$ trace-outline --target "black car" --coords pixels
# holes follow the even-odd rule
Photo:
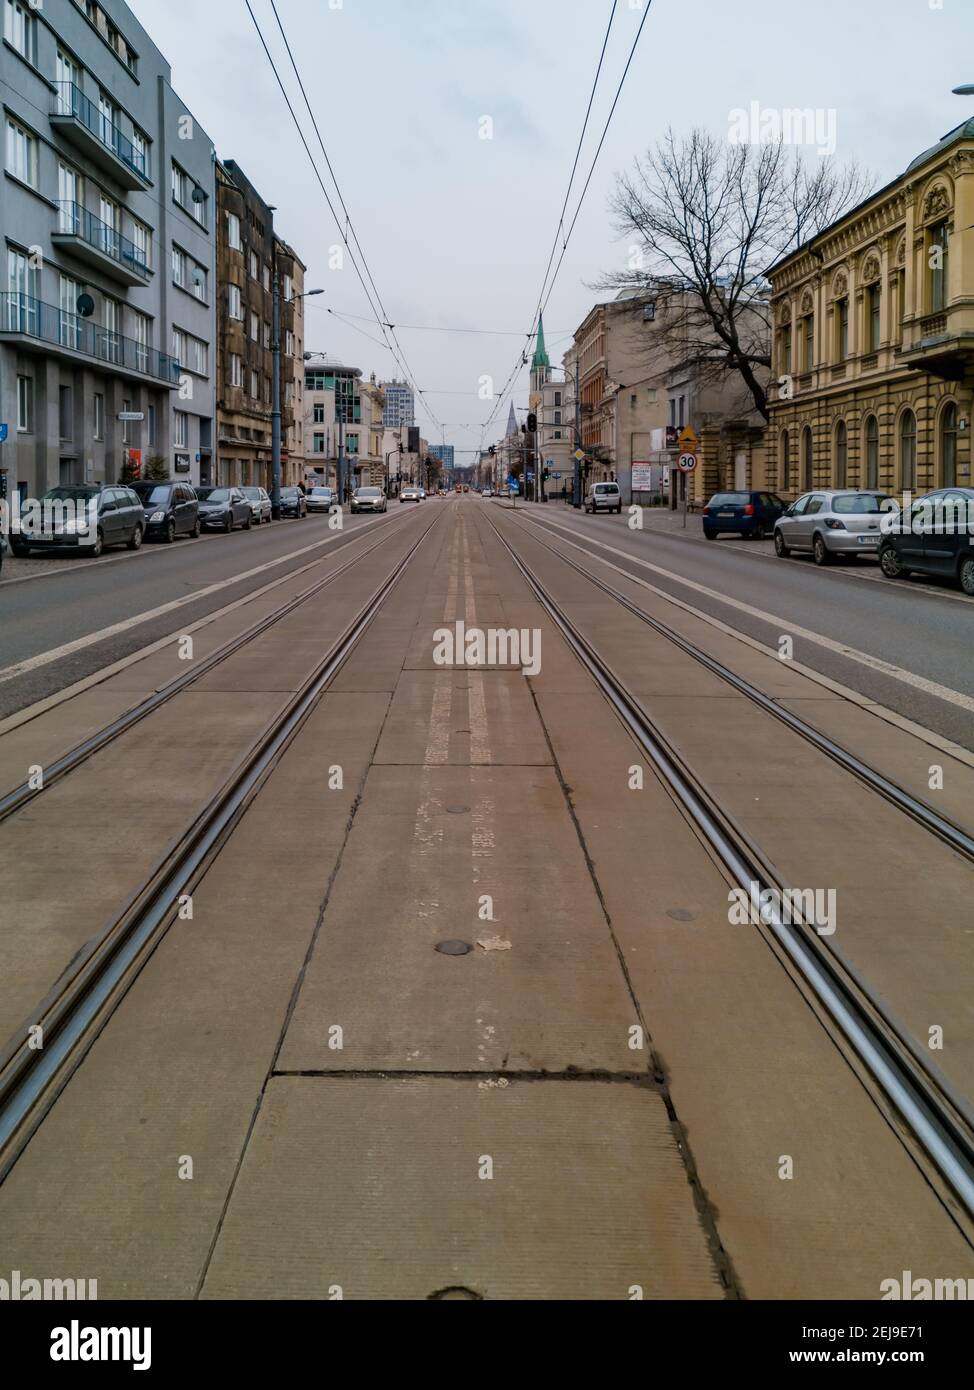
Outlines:
[[[281,488],[280,496],[281,506],[281,516],[302,519],[307,516],[307,505],[305,496],[301,489],[296,487]]]
[[[177,482],[138,482],[131,485],[133,490],[143,503],[146,526],[146,537],[172,543],[180,535],[188,535],[198,539],[202,529],[196,492],[189,483]]]
[[[731,533],[762,540],[773,531],[775,524],[786,510],[786,504],[777,495],[767,492],[742,490],[717,493],[710,498],[703,514],[703,534],[709,540],[716,540],[721,533]]]
[[[75,549],[97,558],[108,546],[124,544],[134,551],[141,547],[145,532],[145,513],[141,499],[127,486],[78,485],[54,487],[40,499],[37,517],[10,539],[14,555],[25,556],[32,550]]]
[[[974,597],[974,488],[949,487],[919,498],[908,510],[891,514],[882,527],[884,532],[879,551],[879,560],[883,574],[890,579],[906,578],[912,573],[952,578],[967,595]]]
[[[204,529],[220,529],[227,533],[232,532],[238,525],[247,530],[251,529],[253,522],[253,514],[250,502],[238,488],[232,487],[217,488],[209,487],[197,489],[200,521]]]

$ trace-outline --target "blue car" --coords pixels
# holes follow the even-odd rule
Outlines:
[[[716,540],[721,533],[737,534],[762,540],[772,533],[776,522],[786,509],[786,504],[777,495],[760,491],[731,491],[716,494],[711,497],[703,513],[703,531],[707,540]]]

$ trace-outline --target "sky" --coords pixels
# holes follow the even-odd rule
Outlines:
[[[425,438],[456,445],[458,464],[474,462],[474,450],[503,436],[510,407],[499,395],[519,361],[540,297],[613,0],[276,0],[354,229],[406,363],[429,408],[416,407]],[[974,0],[619,0],[566,221],[571,221],[647,4],[648,16],[544,318],[551,363],[559,364],[577,326],[600,296],[595,287],[604,275],[625,268],[629,241],[618,237],[607,205],[614,181],[671,126],[679,133],[698,125],[724,136],[735,110],[809,108],[835,114],[835,159],[858,161],[880,187],[948,130],[974,114],[974,98],[954,97],[950,88],[974,80]],[[172,66],[174,87],[225,158],[235,160],[276,212],[274,225],[308,265],[307,286],[325,293],[308,301],[306,345],[385,378],[400,375],[347,254],[341,268],[332,263],[340,235],[243,0],[129,0],[130,6]],[[334,203],[339,205],[268,0],[250,0]],[[515,405],[527,406],[527,370],[516,376]],[[488,377],[498,398],[482,399]]]

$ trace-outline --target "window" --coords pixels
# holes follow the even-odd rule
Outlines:
[[[263,326],[263,345],[265,349],[270,349],[271,345],[271,326],[265,322]]]
[[[929,240],[930,288],[930,311],[934,313],[942,312],[947,306],[948,245],[948,223],[943,221],[930,228]]]
[[[806,373],[814,368],[814,314],[809,314],[803,320],[803,339],[804,343],[802,368]]]
[[[189,356],[188,361],[189,370],[201,376],[208,376],[208,347],[207,343],[191,335],[188,339]]]
[[[187,258],[184,252],[174,245],[172,251],[172,275],[174,284],[184,289],[187,285]]]
[[[562,392],[557,390],[554,394],[554,407],[562,407]]]
[[[181,367],[185,367],[188,362],[188,358],[187,335],[182,331],[174,327],[172,334],[172,354]]]
[[[259,261],[255,252],[251,251],[249,255],[249,272],[252,279],[259,280]]]
[[[243,322],[243,313],[240,287],[231,284],[228,288],[228,310],[230,318],[234,319]]]
[[[250,337],[254,342],[259,341],[259,320],[258,315],[252,311],[250,313]]]
[[[173,410],[173,441],[175,449],[187,449],[189,445],[189,416],[185,411]]]
[[[836,346],[836,360],[840,363],[846,362],[848,357],[849,339],[849,299],[846,297],[836,302],[836,327],[837,331]]]
[[[119,302],[105,295],[103,302],[103,349],[102,354],[107,360],[117,364],[121,359],[121,340],[120,336],[121,308]]]
[[[235,214],[227,213],[227,235],[229,248],[238,251],[242,250],[241,231],[239,218]]]
[[[293,299],[293,280],[291,275],[284,275],[284,299],[286,303]]]
[[[151,268],[150,250],[151,244],[151,234],[148,227],[136,219],[133,219],[132,240],[135,250],[135,256],[138,266],[147,269]]]
[[[879,489],[879,429],[878,420],[875,415],[870,415],[866,421],[865,436],[866,471],[865,485],[869,489]]]
[[[58,170],[58,232],[78,234],[80,228],[80,217],[83,200],[83,182],[75,169],[61,161]]]
[[[560,426],[562,423],[562,412],[559,410],[554,410],[554,418],[553,422],[555,426]]]
[[[952,487],[957,485],[957,446],[958,414],[956,405],[951,401],[944,409],[941,418],[941,487]]]
[[[839,421],[836,427],[835,436],[835,486],[843,489],[847,486],[848,470],[848,451],[847,428],[844,421]]]
[[[916,461],[917,429],[916,418],[912,410],[906,410],[901,418],[900,427],[900,473],[901,489],[906,490],[914,488],[916,483]]]
[[[293,332],[289,330],[286,330],[285,341],[285,354],[288,356],[294,356],[295,341]]]
[[[325,407],[323,403],[315,403],[313,407],[313,423],[318,424],[325,424]]]
[[[231,353],[229,357],[230,379],[231,386],[236,387],[242,387],[243,383],[243,367],[242,360],[239,355]]]
[[[803,431],[802,442],[802,458],[803,474],[802,485],[805,490],[810,489],[812,485],[814,457],[812,430],[807,426]]]
[[[135,311],[134,316],[136,352],[136,365],[140,371],[147,372],[149,365],[149,345],[151,341],[151,319],[141,312]]]
[[[271,288],[270,279],[270,268],[265,264],[263,268],[263,284],[265,291],[269,292]]]
[[[250,395],[253,399],[258,400],[260,387],[259,382],[259,375],[257,371],[252,369],[250,372]]]
[[[783,430],[780,437],[780,485],[783,490],[789,490],[791,485],[790,440],[789,431]]]
[[[208,199],[205,193],[185,171],[174,161],[172,165],[172,196],[175,202],[203,227],[207,227],[207,209]]]
[[[866,339],[868,353],[874,353],[878,351],[880,344],[881,314],[881,290],[880,283],[868,286],[866,304],[867,326]]]
[[[195,263],[192,268],[192,292],[195,297],[202,302],[205,302],[207,298],[208,282],[207,270]]]
[[[147,156],[148,140],[144,133],[137,127],[133,126],[132,137],[133,163],[139,171],[147,173],[148,169],[148,160]]]
[[[34,387],[33,378],[26,376],[17,376],[17,432],[22,433],[32,433],[34,428],[33,418],[34,412]]]
[[[787,375],[791,373],[792,367],[792,327],[790,322],[781,326],[779,369],[781,375]]]
[[[93,397],[93,439],[98,440],[103,440],[105,436],[105,398],[103,394],[95,393]]]
[[[358,455],[359,451],[359,436],[356,434],[348,434],[346,440],[346,452],[351,455]]]
[[[80,346],[82,321],[77,314],[77,302],[81,292],[81,286],[71,278],[61,274],[59,288],[59,338],[61,345],[77,350]]]
[[[71,387],[62,385],[59,389],[59,436],[61,440],[71,440],[73,436],[73,408]]]
[[[36,63],[36,19],[32,12],[33,7],[24,0],[5,0],[4,17],[4,37],[19,54],[32,63]]]
[[[31,187],[37,188],[37,142],[34,136],[12,119],[8,118],[7,123],[6,152],[6,168],[9,173]]]
[[[323,455],[325,452],[325,434],[317,432],[313,434],[313,454]]]
[[[686,423],[686,397],[682,395],[679,399],[679,414],[678,423],[680,428],[684,427]]]
[[[106,92],[102,89],[99,94],[99,135],[104,144],[117,151],[121,133],[118,127],[118,108]]]

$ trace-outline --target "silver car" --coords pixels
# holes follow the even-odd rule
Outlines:
[[[325,486],[316,486],[306,495],[306,503],[308,512],[331,512],[337,505],[337,498],[332,488]]]
[[[375,487],[364,487],[356,490],[353,494],[351,504],[351,513],[355,514],[361,511],[386,512],[387,508],[386,498],[382,489]]]
[[[240,489],[251,506],[253,521],[259,525],[272,522],[273,516],[271,498],[263,487],[253,486],[245,486]]]
[[[831,563],[836,557],[847,558],[859,555],[877,556],[883,533],[881,527],[884,518],[889,512],[897,510],[897,502],[882,491],[844,489],[809,492],[800,497],[775,523],[774,538],[775,552],[779,558],[785,558],[793,551],[811,552],[816,564],[823,566]]]

